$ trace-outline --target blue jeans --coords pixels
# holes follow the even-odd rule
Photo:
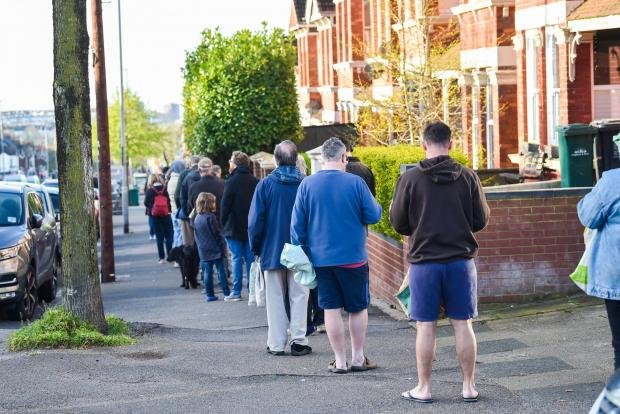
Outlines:
[[[149,234],[149,236],[156,236],[156,233],[154,219],[152,216],[148,215]]]
[[[172,248],[173,229],[171,217],[169,215],[165,217],[155,217],[149,216],[153,222],[155,233],[159,259],[165,259],[167,255],[169,255]],[[164,250],[164,243],[165,245],[165,253]]]
[[[242,290],[243,278],[243,261],[245,260],[247,281],[249,281],[249,272],[251,264],[254,260],[254,255],[250,248],[248,240],[238,240],[230,238],[226,238],[227,243],[231,253],[232,257],[233,288],[232,293],[236,295],[240,295]]]
[[[173,247],[182,246],[183,244],[183,240],[182,236],[180,220],[173,215],[172,217],[173,227]]]
[[[224,267],[222,258],[210,261],[205,261],[201,260],[200,262],[204,280],[203,280],[206,292],[206,297],[214,296],[213,277],[213,265],[215,265],[218,275],[223,294],[227,297],[230,293],[227,281],[227,276],[226,271]]]

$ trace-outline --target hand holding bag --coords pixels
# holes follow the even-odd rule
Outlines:
[[[588,273],[588,269],[594,243],[595,240],[598,236],[599,232],[595,229],[586,228],[584,231],[584,236],[585,250],[574,272],[569,275],[570,279],[582,290],[587,293]]]
[[[265,282],[264,275],[260,268],[260,263],[258,259],[251,265],[251,272],[253,267],[255,267],[255,276],[254,291],[256,303],[257,307],[265,307],[266,303],[265,288]]]

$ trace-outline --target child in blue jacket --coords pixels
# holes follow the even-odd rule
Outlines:
[[[213,280],[213,264],[216,267],[223,294],[226,296],[230,294],[223,260],[226,254],[226,243],[222,235],[216,215],[216,197],[211,193],[201,192],[196,199],[196,216],[194,220],[194,225],[195,239],[199,254],[201,267],[203,273],[206,297],[207,302],[218,300],[218,296],[214,295]]]

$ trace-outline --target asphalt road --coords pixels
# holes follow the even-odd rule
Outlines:
[[[611,373],[612,355],[606,317],[602,306],[592,306],[566,311],[477,323],[475,327],[479,344],[477,382],[481,397],[478,403],[460,402],[460,375],[454,349],[454,339],[449,327],[440,327],[433,378],[433,404],[422,405],[399,399],[400,393],[412,387],[415,376],[415,332],[406,321],[394,319],[371,307],[366,353],[380,365],[378,370],[334,376],[326,370],[332,356],[325,334],[309,337],[314,353],[304,357],[274,356],[266,354],[266,317],[264,308],[249,307],[247,301],[206,303],[200,290],[181,290],[178,269],[157,263],[155,242],[148,239],[145,217],[141,208],[131,208],[131,235],[121,235],[120,217],[115,216],[116,283],[103,285],[104,309],[136,324],[143,334],[138,344],[127,347],[80,350],[47,350],[13,353],[6,351],[6,337],[20,324],[0,320],[0,413],[50,412],[55,413],[397,413],[411,412],[508,413],[585,413]]]

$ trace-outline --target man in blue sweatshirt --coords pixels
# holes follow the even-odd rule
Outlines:
[[[294,272],[288,269],[280,263],[280,256],[285,243],[290,243],[290,221],[297,190],[303,178],[296,165],[298,155],[295,144],[288,139],[275,146],[274,155],[277,168],[257,185],[250,208],[248,219],[249,242],[252,252],[261,259],[261,268],[264,272],[266,288],[266,304],[268,327],[267,352],[273,355],[283,355],[288,339],[288,331],[291,337],[290,341],[291,355],[298,356],[309,354],[312,350],[306,337],[307,317],[308,289],[294,280]],[[290,305],[290,318],[286,316],[285,299]]]
[[[346,357],[345,332],[340,310],[348,311],[352,354],[350,369],[354,372],[376,368],[376,364],[365,356],[364,347],[368,317],[367,310],[370,302],[368,260],[366,245],[366,225],[378,222],[383,211],[373,197],[367,185],[360,177],[345,172],[347,162],[346,147],[339,138],[330,138],[322,145],[323,169],[302,181],[297,193],[291,221],[291,242],[304,248],[315,268],[318,285],[319,306],[325,310],[325,326],[335,359],[328,367],[332,373],[346,373],[349,369]]]

